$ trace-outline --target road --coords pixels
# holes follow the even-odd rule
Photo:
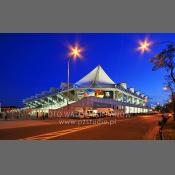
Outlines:
[[[97,120],[95,119],[90,120],[90,119],[83,120],[83,119],[77,120],[79,119],[62,119],[42,121],[43,122],[37,121],[25,121],[23,125],[22,121],[20,127],[19,122],[21,121],[3,121],[9,123],[1,124],[0,122],[0,140],[154,140],[158,129],[158,122],[160,119],[160,115],[150,115],[146,116],[140,116],[123,119],[110,118]],[[29,124],[31,125],[26,125]]]

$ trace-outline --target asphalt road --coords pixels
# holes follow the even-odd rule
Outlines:
[[[40,124],[33,126],[18,127],[8,128],[0,128],[0,140],[154,140],[156,136],[158,129],[158,122],[160,119],[160,115],[151,115],[147,116],[139,116],[125,119],[121,119],[111,118],[97,120],[93,119],[92,120],[88,119],[84,120],[83,119],[79,120],[78,119],[72,120],[61,119],[52,121],[44,121],[47,123],[44,125],[40,125]],[[14,122],[19,122],[18,120]],[[37,122],[36,120],[32,122]]]

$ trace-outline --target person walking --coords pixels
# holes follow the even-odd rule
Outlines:
[[[164,126],[169,118],[169,117],[167,113],[163,113],[162,116],[161,124],[161,128],[162,130]]]
[[[170,117],[167,113],[163,113],[161,116],[162,118],[161,122],[160,120],[159,123],[160,126],[159,131],[160,139],[163,140],[164,139],[163,134],[163,129],[167,121]]]

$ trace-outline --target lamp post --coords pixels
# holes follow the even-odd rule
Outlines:
[[[79,58],[82,58],[81,52],[82,54],[83,49],[79,47],[79,45],[77,43],[73,46],[69,46],[68,60],[67,69],[67,93],[68,91],[67,97],[68,95],[67,102],[67,106],[69,106],[69,102],[70,94],[69,89],[70,91],[70,63],[71,59],[77,60],[75,59]]]
[[[67,100],[67,105],[69,105],[69,90],[70,76],[70,59],[71,61],[70,56],[68,60],[67,71],[67,77],[68,75],[67,80],[68,81],[67,84],[68,97]]]

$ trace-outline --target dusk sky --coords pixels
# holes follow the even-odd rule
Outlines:
[[[77,42],[84,48],[83,57],[82,59],[72,60],[71,67],[70,81],[74,83],[91,71],[95,67],[100,64],[113,81],[117,83],[122,82],[127,82],[128,87],[133,87],[137,90],[142,92],[151,98],[151,102],[165,102],[168,96],[168,94],[162,90],[165,82],[164,79],[165,71],[161,70],[152,72],[152,65],[149,61],[149,58],[163,49],[165,45],[155,45],[149,53],[140,54],[136,49],[138,45],[138,41],[148,38],[155,43],[165,41],[175,41],[175,34],[0,34],[0,73],[1,77],[0,86],[0,101],[3,107],[5,105],[14,105],[21,106],[23,99],[40,93],[43,91],[49,91],[50,87],[55,87],[59,88],[61,82],[67,81],[67,61],[68,45]]]

